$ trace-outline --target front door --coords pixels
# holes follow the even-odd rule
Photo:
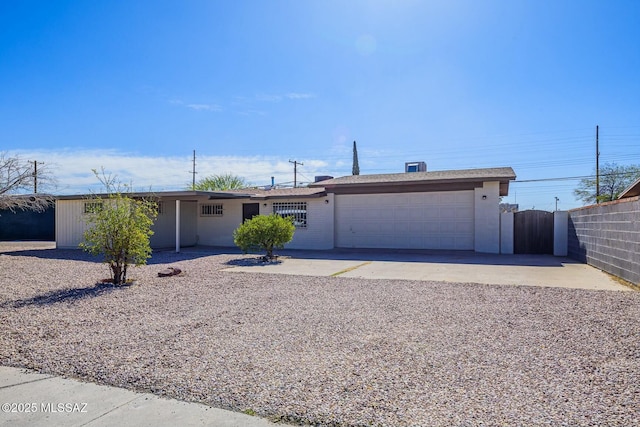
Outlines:
[[[251,219],[255,216],[259,215],[259,203],[243,203],[243,223],[247,220]]]

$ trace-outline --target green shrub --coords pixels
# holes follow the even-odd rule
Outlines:
[[[91,202],[95,208],[88,212],[87,220],[89,227],[84,234],[84,240],[79,247],[92,254],[104,256],[104,262],[109,265],[112,275],[113,284],[119,285],[126,282],[128,265],[145,265],[147,260],[151,256],[150,237],[153,233],[151,227],[157,214],[157,204],[151,201],[133,199],[117,192],[109,195],[107,199],[94,198]]]
[[[273,248],[282,249],[284,245],[292,240],[295,231],[295,227],[291,217],[284,218],[276,214],[272,214],[267,216],[263,215],[256,216],[240,225],[233,233],[234,239],[234,243],[245,253],[258,250],[265,250],[267,259],[273,258]]]

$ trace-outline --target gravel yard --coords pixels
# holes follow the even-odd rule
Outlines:
[[[275,421],[323,426],[379,426],[572,425],[630,426],[640,424],[640,292],[623,292],[410,281],[274,275],[219,271],[240,260],[256,258],[230,254],[156,252],[149,266],[133,269],[130,275],[140,280],[138,285],[118,288],[94,286],[97,281],[109,276],[106,267],[84,253],[0,243],[0,363],[142,391],[238,411],[251,411]],[[181,276],[159,278],[156,273],[170,265],[184,270]]]

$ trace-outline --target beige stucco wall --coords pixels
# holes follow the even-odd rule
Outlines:
[[[77,249],[83,238],[83,234],[87,227],[85,219],[84,208],[85,200],[82,199],[78,200],[56,200],[55,220],[56,247],[62,249]]]
[[[150,240],[150,244],[152,248],[168,248],[175,247],[175,212],[176,214],[175,200],[163,200],[163,209],[162,213],[159,213],[152,228],[154,232]]]
[[[491,253],[500,253],[500,233],[499,194],[499,182],[484,182],[483,186],[474,190],[475,234],[475,245],[474,249],[476,252]]]
[[[501,212],[500,215],[500,254],[514,254],[514,212]]]
[[[276,202],[307,202],[307,228],[296,228],[293,239],[290,243],[286,244],[284,248],[293,249],[316,249],[320,250],[331,249],[334,247],[334,195],[330,194],[325,197],[320,198],[294,199],[280,199]],[[269,200],[260,202],[260,214],[269,214],[273,212],[273,200]]]
[[[210,201],[202,202],[198,204],[197,225],[198,223],[198,238],[199,244],[210,246],[232,247],[235,246],[233,242],[233,232],[240,224],[242,220],[242,203],[254,203],[247,200],[212,200]],[[223,205],[223,216],[200,216],[200,207],[203,203],[208,204],[219,204]]]
[[[333,249],[333,194],[323,198],[305,198],[277,199],[276,202],[307,202],[307,228],[296,228],[293,240],[284,247],[292,249]],[[223,215],[216,217],[206,217],[198,216],[198,230],[199,244],[206,245],[228,247],[234,247],[233,232],[242,222],[242,204],[247,203],[259,203],[261,215],[267,215],[272,213],[274,200],[267,200],[228,200],[214,201],[210,202],[223,204]]]
[[[56,247],[63,249],[76,249],[83,239],[84,232],[88,227],[84,210],[84,203],[89,200],[80,199],[76,200],[56,200]],[[164,200],[163,214],[159,214],[152,228],[154,234],[150,240],[151,248],[166,248],[175,247],[175,199],[171,200]],[[181,201],[181,246],[191,246],[197,244],[197,203],[193,201]]]
[[[439,233],[453,233],[453,237],[443,234],[442,239],[454,239],[450,245],[440,242],[431,246],[461,249],[472,249],[478,252],[497,253],[509,253],[507,230],[508,224],[504,222],[502,230],[499,209],[499,182],[486,182],[482,187],[474,190],[456,192],[403,194],[387,195],[366,195],[336,196],[332,193],[320,198],[296,198],[275,200],[279,202],[307,202],[307,228],[297,228],[293,240],[285,247],[293,249],[331,249],[337,246],[336,235],[337,227],[345,227],[336,212],[339,197],[357,204],[367,211],[394,214],[384,223],[398,233],[411,236],[410,230],[402,225],[413,226],[406,221],[416,215],[429,215],[429,207],[450,211],[446,218],[456,218],[464,212],[465,206],[469,207],[470,222],[466,229],[455,229],[450,221],[445,224],[437,224]],[[259,203],[261,214],[271,214],[274,200],[245,200],[210,200],[203,198],[199,201],[181,201],[181,246],[200,245],[234,247],[233,232],[242,222],[242,203]],[[56,205],[56,240],[58,248],[77,248],[85,229],[84,200],[57,200]],[[152,247],[161,248],[175,247],[175,199],[164,199],[164,212],[158,216],[153,228]],[[200,216],[200,206],[204,203],[218,203],[223,205],[223,215],[214,217]],[[375,209],[389,197],[394,198],[394,209]],[[414,240],[404,237],[400,243],[407,245]],[[455,240],[456,233],[465,238],[459,243]],[[460,198],[460,206],[455,205],[456,198]],[[423,225],[427,228],[431,223],[425,220]],[[468,193],[469,197],[468,204],[463,203]],[[399,202],[406,199],[406,208]],[[433,238],[434,230],[427,234]],[[468,230],[468,238],[463,230]],[[359,246],[353,247],[377,247],[373,246]],[[460,223],[464,225],[463,216]]]

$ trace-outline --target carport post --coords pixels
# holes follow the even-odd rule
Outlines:
[[[176,228],[175,226],[176,232],[175,237],[176,249],[176,253],[180,253],[180,200],[176,200]]]

